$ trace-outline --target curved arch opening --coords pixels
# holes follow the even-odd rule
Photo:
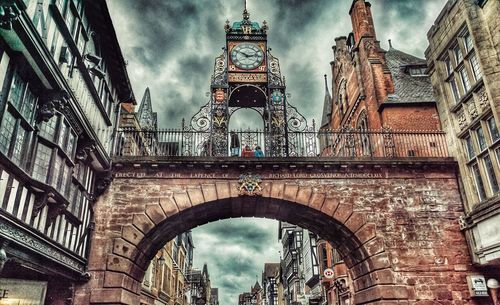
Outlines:
[[[261,113],[256,108],[240,108],[233,112],[229,120],[229,139],[230,156],[240,156],[243,149],[247,146],[252,150],[257,146],[261,147],[264,151],[265,147],[264,120]]]
[[[265,107],[267,98],[265,92],[260,88],[256,86],[252,85],[241,85],[234,90],[229,98],[229,104],[228,102],[229,107],[241,107],[245,108],[258,107]]]
[[[219,220],[241,218],[246,219],[252,217],[258,218],[271,219],[295,225],[317,235],[319,239],[332,245],[344,258],[355,275],[357,271],[352,267],[359,265],[369,256],[362,246],[363,242],[358,239],[353,232],[327,214],[307,206],[293,202],[268,198],[243,197],[212,201],[186,209],[156,225],[144,238],[137,248],[142,250],[135,259],[141,269],[146,270],[149,263],[166,243],[182,233],[207,224],[212,224]],[[360,269],[364,270],[366,266]]]
[[[316,234],[331,243],[339,252],[350,268],[361,262],[369,256],[362,246],[363,242],[358,239],[350,229],[330,216],[326,214],[307,206],[289,201],[267,198],[245,197],[238,197],[208,202],[182,211],[168,218],[154,227],[136,247],[142,250],[137,253],[136,259],[143,270],[147,266],[145,262],[152,259],[161,247],[176,236],[184,232],[205,224],[219,220],[242,217],[254,217],[272,219],[285,222],[299,226]],[[139,258],[144,255],[145,260]]]

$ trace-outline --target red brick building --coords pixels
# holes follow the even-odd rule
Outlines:
[[[371,4],[363,0],[354,0],[349,13],[352,21],[352,32],[347,37],[343,36],[335,39],[334,54],[335,59],[332,63],[333,90],[331,99],[327,90],[322,121],[322,130],[329,129],[351,128],[364,130],[369,129],[377,130],[381,128],[390,128],[394,130],[441,130],[438,114],[430,80],[426,74],[426,61],[393,48],[389,41],[389,51],[382,50],[377,39],[371,11]]]

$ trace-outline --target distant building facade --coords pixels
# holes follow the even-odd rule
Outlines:
[[[283,256],[281,262],[281,280],[283,285],[285,305],[306,305],[321,304],[323,301],[323,294],[320,279],[320,272],[317,243],[318,238],[316,234],[295,225],[280,222],[278,236],[283,245]]]
[[[191,271],[190,275],[191,293],[191,299],[190,303],[193,305],[205,305],[209,304],[213,301],[211,293],[212,291],[209,272],[208,271],[208,267],[205,263],[202,270],[195,269]]]
[[[173,240],[169,241],[157,254],[152,260],[146,272],[142,283],[141,296],[141,304],[146,305],[186,305],[191,304],[191,292],[192,288],[190,277],[192,270],[192,262],[194,245],[192,239],[191,232],[189,231],[178,236]]]
[[[23,1],[1,1],[0,36],[0,145],[0,213],[0,275],[2,289],[32,285],[24,290],[45,294],[45,304],[72,304],[75,283],[88,280],[87,267],[91,236],[94,229],[93,216],[93,202],[110,181],[109,171],[118,118],[118,110],[121,103],[135,103],[124,61],[105,0],[88,1],[80,0],[71,1],[25,0]],[[27,295],[10,295],[23,303]]]

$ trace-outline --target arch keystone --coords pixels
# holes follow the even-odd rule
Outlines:
[[[309,204],[310,207],[320,211],[322,207],[325,200],[325,194],[323,193],[317,192],[313,192],[313,193],[310,199]]]
[[[365,220],[364,215],[358,212],[353,212],[349,218],[345,223],[346,227],[350,229],[353,233],[357,232],[365,223]]]
[[[141,281],[143,275],[144,275],[145,271],[138,267],[134,262],[127,258],[122,257],[114,254],[108,254],[106,261],[106,267],[107,271],[117,272],[127,274],[137,281]]]
[[[160,198],[159,203],[159,204],[163,210],[166,216],[169,217],[179,212],[178,208],[172,197],[168,197],[164,198]]]
[[[283,199],[286,200],[293,202],[296,202],[297,195],[299,188],[296,184],[285,184],[283,196]]]
[[[299,187],[296,198],[296,202],[307,206],[308,204],[309,206],[309,201],[311,197],[312,193],[312,187]]]
[[[128,242],[121,238],[115,238],[113,242],[113,253],[122,257],[124,257],[132,260],[140,251],[141,250],[138,250],[136,246]]]
[[[180,212],[181,211],[189,208],[193,206],[192,205],[188,195],[185,191],[181,192],[177,192],[173,194],[173,197],[176,204]]]
[[[218,197],[217,194],[216,184],[202,184],[202,191],[204,198],[206,202],[216,201]]]
[[[216,191],[218,199],[226,199],[231,197],[231,193],[229,187],[229,183],[225,182],[217,182],[215,183]]]
[[[134,226],[133,225],[130,225],[122,227],[122,232],[121,237],[133,245],[137,246],[142,239],[144,238],[144,234]]]
[[[365,223],[355,234],[355,236],[364,244],[368,241],[376,237],[376,228],[375,224],[371,223]]]
[[[338,207],[339,203],[339,200],[336,198],[327,196],[321,208],[321,211],[326,214],[330,216],[333,216]]]
[[[283,199],[285,185],[281,182],[273,182],[271,188],[271,192],[270,197],[277,199]]]
[[[140,230],[143,234],[147,234],[150,230],[154,228],[155,225],[149,217],[144,214],[140,213],[142,214],[134,214],[132,222],[134,226]]]
[[[340,203],[335,212],[333,215],[334,218],[340,222],[344,224],[351,215],[353,211],[353,208],[351,204]]]
[[[187,189],[187,193],[191,202],[192,205],[195,206],[205,202],[204,193],[200,187],[191,187]]]
[[[166,216],[163,210],[160,206],[159,204],[147,204],[145,212],[146,214],[156,225],[166,219]]]

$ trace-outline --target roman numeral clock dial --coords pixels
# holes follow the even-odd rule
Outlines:
[[[231,59],[235,66],[241,69],[246,70],[253,70],[260,66],[264,60],[264,56],[263,52],[257,45],[250,43],[241,43],[234,47],[231,52]]]

